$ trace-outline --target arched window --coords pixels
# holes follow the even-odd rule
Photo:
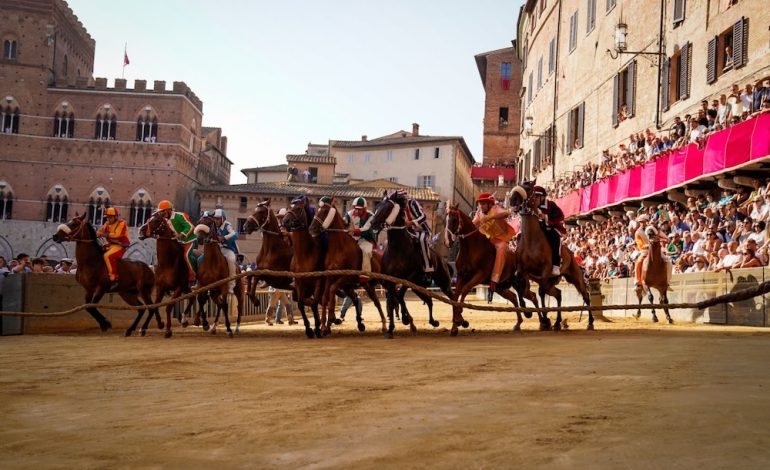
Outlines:
[[[136,136],[136,141],[142,142],[153,143],[157,141],[158,127],[158,122],[157,115],[150,105],[144,108],[144,113],[138,117],[137,121]]]
[[[62,76],[64,77],[68,77],[68,57],[65,53],[64,59],[63,57]]]
[[[108,103],[101,107],[101,112],[96,115],[95,128],[95,139],[100,140],[115,140],[116,136],[117,122],[117,118],[114,112],[111,112],[111,107]]]
[[[99,186],[91,194],[88,206],[88,218],[93,224],[98,225],[102,224],[104,216],[104,209],[110,206],[110,198],[108,193],[103,187]]]
[[[8,220],[12,218],[12,214],[13,198],[12,189],[9,184],[5,181],[0,181],[0,220]]]
[[[53,123],[53,136],[63,138],[73,138],[75,129],[75,120],[74,113],[72,112],[67,113],[66,109],[64,110],[55,112]]]
[[[9,104],[4,107],[0,106],[0,123],[2,126],[0,132],[5,133],[11,133],[18,134],[19,130],[19,109],[18,105],[15,105],[15,100],[9,96],[4,99]]]
[[[46,221],[51,222],[64,222],[67,220],[68,204],[68,194],[61,184],[57,184],[48,193],[46,205]]]
[[[129,226],[136,227],[143,225],[149,219],[153,212],[154,208],[152,204],[150,194],[143,188],[135,192],[130,203],[129,222]]]
[[[4,48],[3,59],[14,60],[17,58],[17,47],[18,49],[17,41],[10,39],[4,41]]]

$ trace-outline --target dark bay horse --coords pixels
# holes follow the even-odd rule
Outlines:
[[[311,224],[309,230],[311,235],[317,237],[323,232],[328,233],[328,247],[324,261],[324,270],[360,270],[363,255],[356,241],[350,236],[343,220],[335,206],[333,197],[330,202],[320,207]],[[335,301],[336,293],[340,290],[353,299],[355,306],[358,297],[355,288],[359,285],[363,288],[376,307],[380,315],[382,323],[382,332],[392,337],[392,329],[389,333],[386,324],[385,317],[375,290],[375,286],[379,281],[360,282],[358,276],[327,277],[322,302],[322,330],[326,334],[331,333],[331,325],[335,320]],[[371,264],[372,272],[381,272],[381,258],[378,253],[373,253]],[[365,327],[360,312],[356,308],[356,319],[359,331],[364,331]]]
[[[406,202],[397,193],[385,196],[375,212],[370,225],[376,231],[386,231],[387,242],[382,259],[382,273],[406,280],[423,287],[429,287],[429,283],[426,279],[422,260],[421,249],[416,238],[407,225],[405,211]],[[387,300],[386,304],[389,321],[389,334],[392,338],[394,327],[393,316],[399,306],[402,313],[402,322],[414,329],[413,319],[408,311],[404,299],[406,288],[398,289],[395,283],[384,281],[382,283],[387,292]],[[452,298],[451,277],[448,267],[444,259],[431,249],[431,263],[434,267],[433,280],[447,297]],[[439,322],[433,318],[433,298],[417,291],[413,292],[427,304],[429,311],[429,322],[432,327],[439,327]]]
[[[321,243],[316,237],[312,237],[309,232],[309,224],[307,210],[300,204],[294,204],[287,212],[283,219],[282,224],[289,233],[292,241],[293,253],[290,266],[291,271],[297,273],[319,271],[323,271],[324,255],[324,248]],[[304,323],[306,336],[310,339],[322,337],[318,306],[326,279],[320,278],[294,278],[294,294]],[[315,325],[312,330],[305,309],[305,305],[309,305],[313,314]]]
[[[76,280],[85,290],[85,303],[98,303],[109,290],[111,283],[103,256],[104,252],[97,242],[96,232],[84,214],[73,218],[65,224],[59,225],[52,239],[58,243],[69,241],[76,242],[76,258],[78,266]],[[144,262],[123,259],[118,262],[117,269],[119,280],[117,292],[127,304],[138,307],[136,319],[124,334],[129,337],[135,330],[145,311],[143,305],[152,303],[152,292],[155,280],[153,272]],[[111,328],[111,323],[95,308],[88,308],[88,312],[98,323],[103,332]],[[143,336],[154,313],[160,330],[164,327],[157,310],[149,312],[142,329]]]
[[[202,216],[194,230],[198,238],[198,243],[204,247],[203,261],[198,268],[198,285],[201,287],[228,278],[230,274],[227,261],[220,248],[220,241],[217,236],[217,228],[213,217],[209,215]],[[217,287],[207,292],[208,296],[213,300],[217,307],[214,323],[211,327],[211,333],[215,335],[220,313],[224,314],[225,325],[228,336],[233,337],[229,316],[230,297],[227,282]],[[235,283],[234,292],[232,297],[236,304],[237,312],[235,333],[238,333],[242,314],[242,302],[243,294],[242,283],[239,278]],[[198,297],[200,314],[206,330],[206,320],[202,310],[206,297],[206,293]]]
[[[453,299],[464,303],[467,294],[477,285],[490,282],[496,254],[494,246],[485,235],[480,232],[469,216],[459,210],[458,203],[448,209],[446,224],[446,229],[450,239],[459,240],[460,248],[456,261],[457,277]],[[527,287],[521,289],[516,283],[522,281],[516,277],[516,257],[514,252],[506,250],[503,270],[495,291],[515,306],[520,305],[517,296],[510,288],[515,287],[520,296],[523,294],[537,305],[534,295]],[[465,326],[461,307],[453,307],[454,320],[451,335],[457,335],[458,325]],[[521,313],[517,311],[517,322],[513,329],[518,332],[523,321]],[[529,318],[531,314],[525,315]]]
[[[164,296],[170,294],[172,298],[177,298],[191,291],[187,264],[185,258],[185,251],[183,245],[177,240],[175,232],[171,228],[166,220],[160,213],[156,212],[151,217],[139,230],[139,239],[156,238],[156,244],[157,264],[155,268],[155,303],[160,303]],[[172,335],[171,322],[171,314],[174,306],[171,304],[166,307],[166,326],[165,337],[169,339]],[[194,304],[194,300],[190,299],[182,315],[181,323],[184,328],[188,325],[188,316]],[[142,334],[146,333],[143,328]]]
[[[649,303],[653,304],[654,299],[652,291],[652,287],[658,290],[661,304],[669,304],[667,294],[669,287],[669,270],[671,268],[662,255],[660,241],[657,235],[652,235],[650,239],[649,253],[644,263],[642,277],[644,285],[636,288],[635,290],[640,306],[646,289]],[[664,307],[664,311],[669,325],[674,323],[669,313],[669,309]],[[653,322],[659,322],[654,309],[651,310]],[[640,318],[642,309],[638,309],[635,317]]]
[[[561,291],[556,287],[561,277],[551,275],[552,264],[552,255],[550,246],[541,225],[535,199],[532,195],[532,185],[526,183],[522,186],[518,186],[511,191],[509,201],[511,206],[519,215],[521,221],[519,239],[517,244],[516,253],[517,264],[516,275],[524,279],[532,280],[539,285],[539,293],[541,305],[545,306],[545,294],[556,298],[557,304],[561,308]],[[590,298],[582,269],[575,261],[573,253],[562,244],[561,249],[561,276],[578,290],[586,305],[590,306]],[[546,312],[540,315],[541,330],[551,330],[551,323]],[[562,313],[558,310],[556,321],[552,328],[557,331],[562,328]],[[587,330],[594,330],[594,318],[592,313],[589,309]]]

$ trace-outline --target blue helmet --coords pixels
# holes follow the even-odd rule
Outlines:
[[[291,200],[291,204],[294,204],[305,201],[307,197],[307,196],[303,194],[304,195],[299,195],[295,197]]]

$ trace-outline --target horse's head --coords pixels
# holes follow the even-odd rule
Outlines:
[[[533,192],[534,184],[531,182],[523,182],[522,184],[512,188],[508,195],[508,200],[509,206],[513,212],[526,214],[530,213],[536,209],[538,204],[537,197],[534,197]]]
[[[463,215],[459,209],[459,203],[455,203],[454,205],[447,205],[446,226],[445,230],[448,235],[447,243],[453,241],[456,237],[462,233],[463,227]]]
[[[390,193],[386,191],[383,199],[377,208],[371,222],[371,226],[375,231],[379,231],[388,226],[393,226],[394,224],[403,225],[404,213],[404,209],[407,203],[403,195],[395,191]]]
[[[197,238],[199,244],[209,243],[217,232],[216,224],[212,215],[205,211],[198,220],[198,225],[194,228],[194,232]]]
[[[331,228],[341,229],[343,224],[336,208],[334,205],[334,199],[333,197],[328,200],[320,203],[316,214],[309,227],[309,233],[314,237]]]
[[[266,227],[270,218],[271,206],[270,208],[271,199],[269,198],[258,204],[252,215],[249,216],[244,224],[243,229],[247,234],[251,234],[255,231],[258,231]]]
[[[287,211],[282,221],[283,227],[289,232],[299,230],[308,227],[307,217],[307,213],[305,209],[304,204],[294,203]]]
[[[139,228],[139,239],[152,238],[175,238],[175,235],[162,211],[158,211],[153,213],[149,220]]]
[[[54,242],[60,243],[66,241],[94,241],[95,237],[91,237],[92,230],[88,230],[89,225],[87,218],[87,214],[85,213],[79,216],[77,215],[71,219],[66,224],[62,224],[57,227],[57,231],[52,238]]]

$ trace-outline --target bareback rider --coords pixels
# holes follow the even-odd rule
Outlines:
[[[649,224],[649,216],[643,213],[636,218],[636,226],[638,227],[635,232],[634,237],[639,255],[637,258],[635,266],[635,280],[634,287],[639,289],[643,284],[643,265],[648,256],[651,242],[650,237],[657,237],[663,241],[668,241],[665,237],[661,236],[657,229],[653,226]]]
[[[473,224],[479,227],[479,231],[488,238],[490,242],[494,245],[496,253],[488,294],[488,301],[491,301],[492,295],[495,291],[501,276],[505,261],[505,254],[508,247],[508,243],[515,235],[515,231],[513,227],[507,223],[507,219],[510,215],[510,211],[504,209],[497,204],[493,196],[489,193],[481,193],[477,198],[478,208],[473,219]]]
[[[226,214],[224,210],[217,208],[213,213],[213,217],[217,230],[217,239],[220,243],[220,248],[222,253],[227,260],[230,278],[236,274],[236,256],[238,253],[238,247],[236,242],[238,237],[237,231],[235,230],[230,222],[226,220]],[[228,282],[228,293],[233,294],[236,281],[233,279]]]
[[[428,225],[426,215],[420,203],[415,199],[409,198],[406,189],[398,189],[395,194],[400,200],[406,202],[405,212],[407,220],[407,224],[417,235],[420,247],[423,264],[423,269],[426,274],[434,272],[434,268],[431,262],[429,242],[432,236],[432,231]]]
[[[539,186],[534,186],[533,191],[533,195],[539,198],[536,202],[540,212],[540,217],[543,222],[544,231],[552,251],[552,276],[560,276],[561,254],[561,234],[566,235],[567,231],[563,224],[565,216],[563,212],[554,201],[547,198],[545,189]]]
[[[107,221],[97,232],[97,237],[106,239],[106,244],[102,247],[105,251],[103,256],[107,267],[109,278],[111,282],[110,290],[114,290],[118,284],[118,280],[117,263],[123,256],[127,248],[130,244],[127,225],[124,219],[120,218],[117,208],[113,207],[107,207],[104,213],[106,217]]]
[[[371,260],[373,248],[376,243],[374,233],[371,227],[371,220],[373,217],[373,213],[367,209],[367,202],[365,198],[361,197],[356,197],[353,202],[353,209],[345,213],[344,220],[350,233],[356,241],[362,252],[362,271],[371,272]],[[330,201],[329,197],[323,197],[319,202],[319,207]],[[369,277],[361,275],[361,282],[367,282]]]
[[[188,269],[188,281],[195,281],[195,275],[197,271],[197,259],[193,252],[193,243],[196,238],[193,226],[186,213],[175,211],[171,202],[167,200],[161,200],[158,206],[158,212],[166,219],[169,226],[174,233],[178,241],[182,244],[185,255],[185,259]]]

